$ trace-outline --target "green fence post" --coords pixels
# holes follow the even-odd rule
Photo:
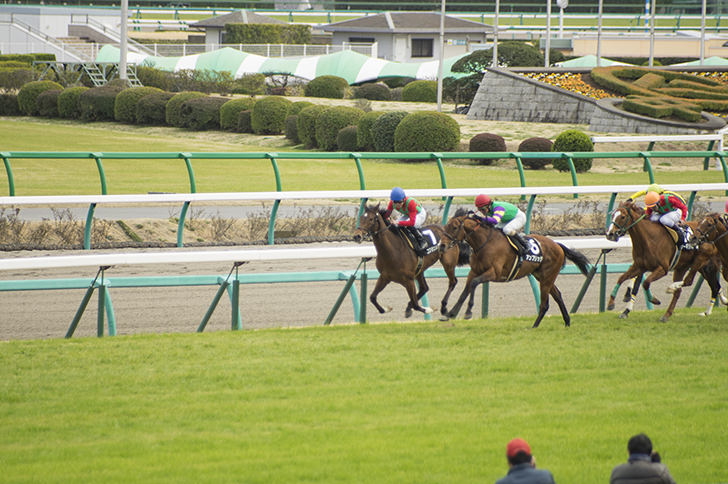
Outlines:
[[[15,196],[15,190],[14,179],[12,169],[10,163],[10,154],[7,152],[0,152],[0,157],[2,157],[4,164],[8,180],[8,190],[9,188],[8,195],[11,196]]]
[[[442,223],[444,226],[447,222],[449,215],[449,210],[451,206],[454,197],[449,195],[446,199],[443,211],[443,216]]]
[[[215,295],[211,304],[203,317],[201,322],[198,327],[197,332],[203,332],[207,324],[222,296],[226,290],[229,284],[230,273],[225,280],[220,280],[220,286],[217,291]]]
[[[601,253],[595,262],[590,268],[587,274],[584,282],[577,297],[572,306],[570,313],[576,313],[596,273],[599,264],[599,260],[606,254],[603,249]]]
[[[521,187],[525,187],[526,186],[524,169],[521,157],[521,153],[511,153],[511,155],[515,157],[516,162],[518,170]],[[521,200],[525,200],[525,195],[521,195]]]
[[[100,288],[100,290],[103,290],[105,294],[105,307],[107,319],[108,332],[109,336],[116,336],[117,333],[115,315],[112,302],[109,287],[109,283],[107,279]]]
[[[529,199],[529,202],[527,207],[526,216],[527,219],[524,228],[524,233],[529,235],[530,231],[530,225],[532,214],[533,206],[535,202],[536,196],[536,194],[532,194]]]
[[[92,203],[89,207],[87,214],[86,222],[84,230],[84,237],[83,248],[88,251],[91,247],[91,235],[93,224],[93,220],[96,204]],[[101,187],[101,195],[107,195],[107,184],[102,160],[103,154],[101,153],[90,153],[89,156],[95,159],[100,179]]]
[[[329,325],[335,316],[343,301],[353,284],[356,278],[357,273],[359,269],[364,261],[364,259],[362,259],[354,272],[348,279],[344,287],[324,322],[324,325]]]
[[[366,305],[367,297],[366,299],[367,291],[367,282],[368,276],[366,270],[366,262],[369,258],[362,258],[363,268],[361,277],[360,288],[360,303],[359,324],[366,324],[366,320],[367,304]]]
[[[692,211],[697,192],[695,191],[691,191],[691,193],[688,199],[687,208],[688,213],[687,214],[686,221],[690,221],[692,217],[693,209]]]
[[[443,153],[438,153],[432,152],[434,153],[430,153],[430,157],[435,159],[439,171],[441,186],[441,188],[446,189],[447,185],[446,178],[442,162]],[[446,197],[442,197],[444,201]]]
[[[650,159],[651,152],[640,152],[640,156],[644,158],[643,171],[648,171],[649,181],[650,184],[655,183],[653,170]]]
[[[281,201],[279,200],[275,200],[269,221],[268,234],[268,245],[272,245],[275,243],[274,238],[274,231],[276,214]],[[282,189],[279,170],[276,159],[278,155],[277,153],[266,153],[265,156],[270,159],[272,167],[274,171],[276,186],[276,191],[280,192]]]
[[[609,203],[607,208],[606,217],[605,227],[605,231],[608,230],[610,225],[611,225],[612,219],[612,214],[614,207],[615,202],[616,200],[617,192],[615,192],[611,194]]]
[[[690,295],[686,304],[686,307],[692,307],[695,299],[701,287],[704,279],[701,273],[699,276]],[[719,298],[717,298],[715,303],[717,307],[720,305]]]
[[[361,153],[349,153],[350,157],[354,159],[357,170],[359,180],[359,184],[360,190],[365,190],[366,188],[364,176],[360,158],[361,158]],[[360,205],[357,217],[356,223],[356,227],[360,226],[359,225],[359,218],[363,214],[365,205],[368,199],[365,197],[360,198]]]
[[[725,157],[724,158],[725,153],[723,152],[716,152],[716,155],[719,160],[721,164],[722,169],[724,178],[724,181],[728,183],[728,167],[726,166]],[[724,195],[728,195],[728,191],[726,191]]]
[[[64,338],[70,338],[72,337],[83,314],[91,298],[96,285],[97,280],[101,271],[99,270],[90,285],[87,289],[81,303],[78,308],[70,325]]]
[[[489,282],[487,281],[482,283],[481,306],[481,318],[484,319],[488,317],[489,307]]]
[[[578,186],[578,184],[575,167],[573,161],[573,153],[562,152],[562,157],[565,157],[567,160],[571,174],[572,180],[572,186]],[[574,193],[572,198],[578,198],[578,194]]]
[[[99,286],[98,295],[97,322],[97,337],[104,337],[104,320],[106,301],[106,292],[104,289],[104,269],[110,266],[106,266],[101,268],[101,281]]]
[[[183,206],[180,213],[177,234],[177,247],[183,247],[184,226],[190,203],[190,201],[183,202]],[[181,158],[184,159],[190,184],[190,193],[196,193],[196,182],[193,169],[190,160],[191,154],[182,152],[177,155]]]
[[[704,170],[709,170],[710,156],[706,156],[704,159]],[[714,147],[715,143],[715,140],[710,140],[707,149],[707,151],[712,151]]]

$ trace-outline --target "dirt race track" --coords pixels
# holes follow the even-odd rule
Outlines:
[[[146,288],[115,288],[111,285],[110,292],[116,320],[117,334],[194,332],[211,303],[218,286],[201,286]],[[240,285],[240,308],[244,330],[267,328],[321,325],[328,315],[344,285],[344,281],[330,282],[253,284]],[[85,289],[0,292],[0,340],[24,339],[63,338],[84,295]],[[490,285],[489,319],[508,316],[536,316],[537,309],[527,278],[509,283]],[[199,263],[195,264],[124,266],[114,267],[105,272],[107,278],[127,276],[184,275],[228,275],[230,264]],[[252,262],[241,267],[241,273],[337,271],[353,271],[360,261],[355,259],[320,259],[316,260]],[[391,284],[380,294],[379,301],[384,306],[393,306],[393,312],[380,315],[367,300],[367,318],[369,322],[403,321],[407,295],[401,285]],[[7,271],[0,273],[2,280],[17,279],[93,278],[97,270],[88,268],[19,271]],[[96,336],[98,298],[95,292],[75,333],[75,337]],[[223,296],[205,331],[229,330],[231,323],[230,298]],[[578,275],[560,275],[557,283],[570,310],[584,281],[584,276]],[[593,280],[578,313],[599,311],[599,276]],[[430,278],[429,304],[437,311],[448,281],[443,278]],[[669,282],[667,277],[653,284],[653,294],[664,302],[654,310],[656,321],[662,315],[670,297],[664,292]],[[350,324],[355,320],[351,300],[347,295],[332,324]],[[76,254],[82,252],[5,252],[0,258]],[[557,305],[551,300],[549,311],[541,325],[563,325]],[[607,263],[630,262],[630,250],[619,249],[607,254]],[[704,309],[709,299],[708,284],[703,284],[694,305],[696,314]],[[607,292],[611,291],[619,274],[608,274]],[[452,304],[460,293],[465,278],[461,278],[450,300]],[[474,311],[475,316],[481,315],[480,290],[478,290]],[[634,310],[645,310],[644,296],[640,294]],[[691,290],[685,290],[677,307],[684,307]],[[600,251],[584,251],[591,262],[595,261]],[[572,324],[579,325],[579,313],[572,316]],[[412,321],[423,321],[422,314],[414,314]],[[623,307],[620,291],[617,308],[620,312]],[[370,279],[368,289],[372,289],[375,281]],[[371,260],[366,268],[376,268]],[[433,313],[434,320],[440,313]]]

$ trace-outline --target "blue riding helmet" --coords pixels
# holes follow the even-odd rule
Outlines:
[[[405,193],[403,189],[399,187],[394,187],[391,192],[390,199],[394,202],[399,202],[405,199]]]

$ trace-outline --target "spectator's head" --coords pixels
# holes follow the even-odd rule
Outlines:
[[[650,455],[652,452],[652,443],[648,436],[643,433],[640,433],[630,438],[628,442],[628,450],[629,454],[639,454]]]
[[[520,438],[516,438],[507,443],[507,451],[506,453],[508,461],[511,465],[516,465],[531,462],[532,459],[530,446],[526,441]]]

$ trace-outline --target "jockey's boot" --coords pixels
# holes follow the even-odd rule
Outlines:
[[[518,253],[521,258],[524,258],[528,253],[528,244],[527,242],[520,233],[515,233],[510,236],[515,243],[518,248]]]
[[[418,251],[425,251],[427,248],[427,242],[419,229],[415,227],[410,227],[409,229],[414,236],[416,242],[415,245],[416,245],[415,250]]]

